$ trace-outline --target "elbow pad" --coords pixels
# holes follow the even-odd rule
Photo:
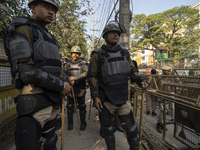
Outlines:
[[[23,64],[19,65],[19,68],[21,79],[25,84],[33,84],[39,87],[55,91],[59,92],[63,90],[64,89],[64,85],[63,81],[60,80],[60,78],[53,75],[52,74],[41,71],[40,72],[37,68],[33,68],[33,66],[32,65],[28,65]]]
[[[11,57],[12,62],[17,60],[19,63],[26,62],[27,62],[31,55],[31,49],[30,44],[28,39],[25,34],[19,33],[15,33],[14,35],[10,37],[9,41],[9,45]]]
[[[39,75],[38,78],[40,82],[40,87],[48,89],[55,91],[58,91],[59,92],[63,90],[64,89],[64,85],[63,81],[60,80],[60,78],[53,75],[52,74],[41,71],[40,73],[39,71]]]

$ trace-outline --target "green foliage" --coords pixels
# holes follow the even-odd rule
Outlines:
[[[101,47],[101,46],[106,44],[104,39],[100,39],[96,37],[94,40],[94,49],[97,49]]]
[[[29,13],[29,9],[27,5],[28,4],[28,0],[2,0],[0,6],[0,33],[4,28],[8,27],[8,26],[12,20],[14,18],[18,16],[29,16],[30,12]]]
[[[81,5],[87,5],[89,1],[83,0],[80,2],[82,3],[78,3],[78,0],[64,0],[60,1],[57,1],[59,5],[59,10],[56,15],[56,26],[52,25],[53,26],[49,26],[49,28],[52,32],[52,33],[57,40],[59,49],[63,54],[64,56],[71,57],[70,51],[72,47],[76,45],[80,47],[84,57],[87,56],[87,47],[85,35],[85,21],[80,20],[82,16],[82,15],[86,15],[90,12],[85,10],[81,10]]]
[[[194,26],[198,24],[199,20],[199,15],[198,10],[192,8],[188,6],[183,6],[179,7],[176,7],[172,9],[165,11],[161,13],[154,14],[147,16],[143,14],[136,15],[133,17],[131,34],[133,34],[131,51],[135,51],[137,50],[144,49],[144,47],[151,47],[151,46],[155,49],[159,49],[159,47],[164,47],[171,53],[173,57],[184,53],[185,52],[191,50],[200,45],[199,37],[200,33],[199,29],[194,31]]]
[[[56,15],[56,24],[55,26],[55,22],[47,27],[49,28],[51,33],[53,34],[57,41],[59,49],[63,54],[63,56],[67,56],[69,58],[71,57],[70,52],[71,48],[76,45],[80,47],[84,57],[87,56],[87,47],[85,35],[85,23],[87,22],[81,21],[81,17],[84,15],[88,15],[90,11],[90,9],[86,8],[89,4],[89,0],[63,0],[61,1],[57,0],[57,1],[59,5],[59,10]],[[18,16],[30,16],[31,13],[29,8],[28,7],[28,0],[4,0],[0,5],[0,31],[1,31],[8,26],[13,19],[14,18]]]

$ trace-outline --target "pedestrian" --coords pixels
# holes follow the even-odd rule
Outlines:
[[[9,41],[10,45],[9,46],[11,58],[12,74],[15,79],[16,87],[20,90],[20,94],[15,100],[18,114],[18,118],[16,126],[15,138],[16,150],[36,150],[40,149],[49,150],[56,150],[56,143],[58,138],[55,132],[57,117],[61,100],[61,96],[67,96],[71,91],[70,85],[67,81],[67,77],[61,75],[62,70],[58,47],[56,46],[56,42],[54,38],[45,27],[53,21],[58,8],[57,3],[53,0],[30,0],[28,6],[31,8],[33,16],[31,18],[25,17],[16,17],[11,23],[8,29]]]
[[[99,114],[101,119],[101,127],[105,137],[106,144],[109,150],[114,150],[116,149],[114,132],[116,131],[116,123],[114,118],[116,113],[124,130],[126,131],[128,141],[131,150],[138,150],[138,136],[137,138],[138,128],[135,126],[132,111],[132,107],[128,98],[128,81],[130,78],[140,86],[144,90],[148,88],[148,83],[145,79],[141,80],[138,76],[138,71],[134,65],[130,57],[128,50],[123,48],[118,44],[120,35],[123,31],[119,28],[118,23],[111,22],[106,25],[103,31],[102,35],[105,40],[106,44],[97,49],[92,52],[91,56],[90,65],[88,73],[88,81],[90,85],[91,92],[91,96],[94,100],[95,106],[99,110]]]
[[[159,108],[160,112],[159,112],[157,125],[156,126],[157,131],[160,133],[162,133],[163,129],[163,108],[161,104],[160,103]],[[170,74],[171,70],[172,69],[168,66],[163,66],[162,69],[162,74],[160,74],[166,76]],[[163,91],[165,91],[163,84],[164,84],[164,83],[169,81],[169,79],[165,78],[163,78],[159,80],[161,80],[161,81],[159,85],[159,89]],[[172,102],[168,102],[169,104],[169,111],[173,114],[174,111],[173,104]],[[171,87],[170,89],[168,88],[169,90],[166,91],[170,92]]]
[[[74,93],[76,101],[78,104],[77,108],[79,108],[80,112],[80,119],[81,123],[80,128],[81,130],[85,130],[87,125],[86,120],[85,122],[86,114],[86,106],[85,102],[86,86],[87,73],[88,67],[85,61],[79,58],[81,54],[81,50],[79,46],[73,46],[71,50],[71,52],[72,60],[67,62],[64,67],[64,73],[66,73],[69,77],[70,82],[72,82]],[[68,96],[67,107],[68,126],[68,130],[72,130],[73,128],[73,121],[74,103],[73,94],[70,95],[72,96]]]
[[[157,97],[150,94],[151,93],[147,93],[145,94],[146,102],[146,114],[149,115],[150,113],[150,104],[152,108],[152,116],[156,116],[157,114],[156,112],[155,114],[157,102]],[[150,84],[150,85],[152,89],[156,89],[155,84],[153,79],[151,79]],[[151,70],[151,75],[155,75],[156,74],[156,70],[154,69]],[[157,85],[161,85],[159,83],[160,80],[157,80],[156,83]]]

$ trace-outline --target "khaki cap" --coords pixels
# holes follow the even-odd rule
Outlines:
[[[163,65],[162,70],[169,70],[172,69],[168,66],[164,66]]]

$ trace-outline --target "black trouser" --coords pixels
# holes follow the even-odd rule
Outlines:
[[[80,117],[81,123],[85,123],[86,109],[85,98],[85,94],[81,97],[77,97],[75,96],[76,101],[77,105],[77,109],[81,110],[80,111]],[[67,108],[68,120],[68,124],[73,123],[73,112],[75,111],[74,108],[74,101],[73,97],[68,96],[67,101]]]

